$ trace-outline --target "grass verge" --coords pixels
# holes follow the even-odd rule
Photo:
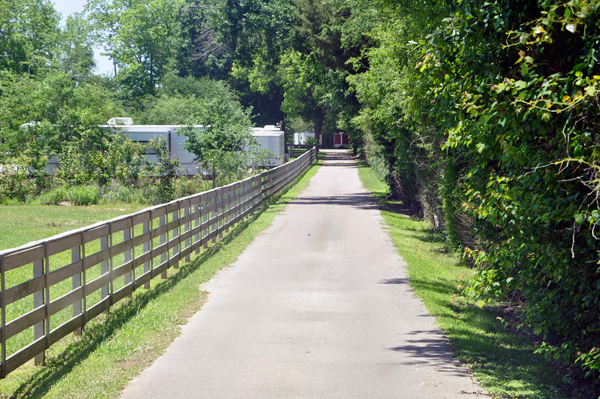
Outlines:
[[[276,214],[282,210],[286,204],[306,188],[318,169],[317,165],[309,169],[294,186],[281,194],[265,209],[244,222],[238,223],[223,240],[211,245],[188,263],[183,265],[177,270],[170,269],[168,280],[152,280],[150,289],[137,289],[132,298],[114,306],[111,310],[88,323],[82,336],[69,336],[47,351],[46,367],[34,367],[31,362],[13,373],[0,383],[0,398],[108,398],[115,397],[128,382],[156,359],[180,333],[180,326],[200,308],[205,300],[205,294],[199,290],[199,285],[208,280],[219,270],[235,261],[248,244],[261,232],[270,226]]]
[[[464,364],[487,391],[497,398],[545,399],[584,398],[594,397],[570,377],[568,370],[534,353],[535,345],[531,335],[504,328],[496,318],[502,313],[500,308],[478,308],[460,296],[461,286],[466,285],[473,274],[473,270],[462,265],[457,255],[447,252],[444,243],[425,222],[413,220],[403,213],[399,203],[385,199],[389,187],[378,179],[373,171],[363,164],[359,164],[359,175],[365,188],[371,191],[382,207],[382,215],[390,230],[389,234],[399,253],[406,261],[411,285],[418,297],[422,299],[429,312],[436,317],[438,326],[448,335],[456,358]]]

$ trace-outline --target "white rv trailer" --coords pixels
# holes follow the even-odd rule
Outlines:
[[[194,154],[184,149],[184,143],[187,137],[178,135],[177,130],[181,128],[181,125],[134,125],[131,118],[111,118],[106,125],[100,126],[119,132],[128,138],[135,142],[146,144],[156,137],[163,137],[167,140],[167,144],[170,154],[177,157],[180,163],[180,167],[179,174],[186,175],[194,175],[200,173],[198,163],[194,161]],[[268,150],[272,155],[265,164],[255,165],[258,166],[264,166],[273,167],[283,165],[285,158],[285,154],[284,131],[273,125],[268,125],[263,128],[252,128],[253,135],[258,139],[259,145],[261,150]],[[47,168],[50,173],[54,173],[58,166],[58,159],[55,157],[50,157]],[[146,157],[150,162],[157,162],[157,154],[153,154],[151,148],[147,146],[147,153]],[[200,125],[194,127],[199,130],[204,128]]]
[[[294,145],[307,145],[308,143],[308,139],[311,138],[315,138],[315,133],[306,131],[307,132],[304,132],[294,133]]]
[[[195,155],[184,149],[184,143],[188,137],[178,135],[177,130],[181,128],[181,125],[133,125],[131,118],[112,118],[105,127],[116,130],[134,142],[145,143],[156,137],[164,137],[167,141],[168,148],[171,154],[177,157],[181,165],[180,173],[184,175],[193,175],[199,173],[199,164],[193,160]],[[261,150],[268,150],[272,155],[265,164],[257,165],[275,167],[283,164],[285,159],[285,154],[284,131],[273,125],[268,125],[263,128],[252,128],[253,135],[258,139],[259,145]],[[156,162],[157,158],[156,155],[149,153],[147,157],[149,161]],[[204,129],[200,124],[193,127],[199,130]]]
[[[263,128],[253,128],[253,135],[257,138],[261,150],[268,150],[271,154],[267,161],[267,165],[258,165],[261,166],[269,166],[273,167],[282,165],[285,161],[285,144],[284,131],[273,125],[267,125]]]

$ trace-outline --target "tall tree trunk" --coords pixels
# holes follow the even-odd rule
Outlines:
[[[315,120],[315,138],[317,141],[317,143],[320,143],[321,133],[322,135],[323,123],[323,117],[317,117]]]
[[[216,175],[215,168],[213,165],[212,170],[212,187],[214,190],[216,183]]]

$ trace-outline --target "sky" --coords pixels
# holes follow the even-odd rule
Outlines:
[[[87,0],[51,0],[54,4],[55,9],[62,15],[63,21],[70,15],[75,12],[82,12]],[[95,48],[95,57],[97,64],[97,68],[96,73],[100,74],[109,73],[113,73],[113,66],[112,62],[108,57],[100,55],[102,48]]]

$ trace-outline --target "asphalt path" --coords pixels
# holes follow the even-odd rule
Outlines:
[[[253,241],[236,262],[200,288],[210,292],[207,303],[182,329],[182,334],[157,361],[129,384],[121,398],[384,398],[431,399],[475,397],[479,393],[484,393],[475,380],[453,361],[449,344],[409,285],[404,262],[390,242],[377,206],[360,183],[355,162],[346,151],[329,151],[323,165],[306,190],[293,201],[275,219],[273,225]]]

